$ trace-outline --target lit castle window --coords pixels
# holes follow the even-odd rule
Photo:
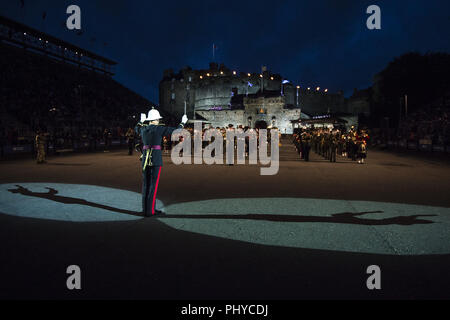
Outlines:
[[[257,114],[266,114],[266,109],[262,108],[260,108],[257,110]]]

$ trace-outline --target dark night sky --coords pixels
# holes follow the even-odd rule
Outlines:
[[[272,72],[279,73],[298,85],[327,88],[332,92],[343,89],[346,95],[351,94],[353,88],[365,88],[371,85],[373,75],[380,71],[395,57],[409,51],[427,52],[432,51],[450,52],[450,1],[446,0],[392,0],[380,1],[328,0],[301,1],[297,0],[218,1],[172,0],[161,1],[113,0],[24,0],[25,6],[21,9],[20,0],[1,0],[0,5],[0,14],[16,20],[119,62],[115,79],[154,102],[158,103],[158,85],[164,69],[172,68],[176,71],[187,65],[195,69],[206,68],[212,59],[212,44],[217,44],[216,60],[235,70],[249,72],[259,72],[262,65],[267,65]],[[63,27],[67,18],[66,9],[71,3],[81,6],[83,35],[79,36]],[[381,6],[382,30],[371,31],[366,28],[366,9],[371,3]],[[46,20],[41,19],[43,12],[47,12]]]

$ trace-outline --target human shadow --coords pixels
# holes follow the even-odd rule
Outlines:
[[[307,223],[305,222],[328,223],[355,224],[362,225],[402,225],[429,224],[434,223],[432,220],[418,219],[420,217],[431,217],[437,215],[422,215],[400,216],[380,219],[360,218],[358,217],[372,213],[383,213],[383,211],[369,211],[367,212],[359,212],[355,213],[349,212],[337,213],[330,216],[310,216],[288,215],[266,214],[174,214],[170,214],[157,217],[164,219],[211,219],[234,220],[256,220],[261,221],[284,222]],[[17,189],[8,189],[9,192],[20,194],[27,196],[41,198],[66,204],[78,204],[125,214],[136,216],[142,216],[142,213],[108,206],[92,202],[77,198],[68,197],[57,195],[58,191],[52,188],[45,187],[50,191],[46,192],[33,192],[19,185],[16,185]]]
[[[50,162],[52,163],[47,163],[48,165],[63,166],[89,166],[92,164],[88,163],[62,163]]]
[[[332,214],[331,216],[310,216],[288,215],[264,214],[245,214],[239,215],[217,214],[179,215],[170,214],[162,217],[164,219],[178,218],[185,219],[218,219],[249,220],[253,220],[279,222],[287,222],[304,223],[308,222],[323,223],[337,223],[346,224],[369,225],[403,225],[403,226],[419,224],[428,224],[435,223],[432,220],[418,219],[420,217],[431,217],[437,215],[422,215],[400,216],[380,219],[360,218],[357,216],[373,213],[383,213],[383,211],[369,211],[367,212],[360,212],[356,213],[348,212]]]
[[[103,209],[119,213],[131,215],[136,216],[142,216],[142,213],[113,207],[92,202],[82,199],[78,198],[68,197],[57,195],[58,191],[52,188],[45,187],[50,191],[46,192],[34,192],[27,189],[19,185],[16,185],[17,189],[8,189],[9,192],[17,194],[21,194],[25,196],[35,197],[49,200],[66,204],[76,204],[88,206],[96,208]]]

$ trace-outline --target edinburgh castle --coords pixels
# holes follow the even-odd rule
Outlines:
[[[170,69],[165,71],[159,87],[159,104],[161,109],[180,117],[185,111],[190,119],[205,119],[214,127],[224,127],[230,124],[254,127],[276,127],[285,133],[292,133],[293,129],[292,123],[299,120],[332,113],[344,113],[350,115],[366,114],[370,111],[368,103],[362,102],[360,97],[353,103],[352,98],[345,99],[342,91],[331,93],[322,88],[310,88],[297,85],[290,82],[278,74],[273,74],[264,67],[257,73],[239,72],[235,70],[231,70],[222,64],[210,63],[209,69],[199,70],[194,70],[189,67],[184,68],[177,73]]]

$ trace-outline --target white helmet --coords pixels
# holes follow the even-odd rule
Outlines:
[[[158,120],[163,118],[161,117],[159,112],[154,107],[148,112],[148,116],[146,120],[149,121]]]

